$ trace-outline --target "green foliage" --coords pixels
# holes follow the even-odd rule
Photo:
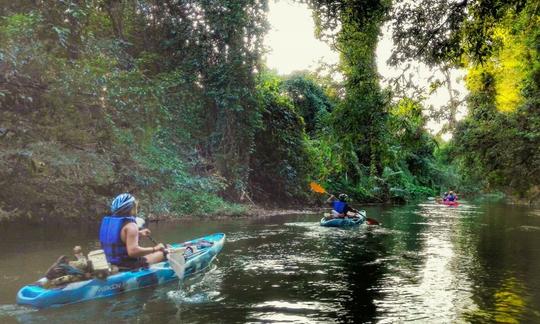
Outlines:
[[[260,77],[258,84],[259,105],[264,109],[262,114],[263,126],[255,135],[255,149],[251,157],[250,165],[252,169],[250,176],[251,189],[256,199],[266,201],[270,198],[280,204],[291,201],[295,199],[304,198],[310,175],[313,169],[311,162],[313,158],[309,151],[304,121],[295,108],[290,97],[282,93],[282,88],[289,89],[291,85],[284,82],[276,76],[264,72]],[[316,107],[309,107],[305,110],[311,110]]]
[[[430,188],[435,188],[442,183],[438,175],[437,163],[434,154],[436,147],[436,143],[434,139],[426,130],[426,117],[422,114],[423,108],[421,103],[405,97],[391,108],[387,129],[393,136],[390,147],[389,153],[385,160],[385,165],[402,172],[401,180],[404,192],[406,192],[412,197],[420,196],[431,192]],[[397,183],[392,187],[401,188]]]
[[[173,43],[164,41],[160,27],[178,20],[170,12],[159,17],[160,22],[150,19],[145,10],[151,7],[142,1],[138,10],[119,1],[124,9],[107,7],[111,2],[61,2],[47,7],[11,6],[0,23],[0,66],[4,72],[0,78],[1,127],[7,127],[16,141],[3,142],[1,147],[15,150],[18,145],[39,141],[65,146],[65,156],[71,155],[69,150],[84,150],[108,163],[114,163],[113,174],[97,185],[89,184],[95,192],[87,193],[87,201],[108,199],[120,191],[131,190],[153,202],[146,210],[152,213],[205,213],[240,212],[243,208],[225,202],[220,196],[233,183],[245,183],[248,169],[244,164],[252,148],[254,130],[259,126],[252,69],[258,62],[258,50],[252,48],[263,29],[253,34],[251,28],[258,29],[256,11],[264,12],[264,8],[254,2],[232,5],[227,8],[206,3],[207,7],[191,6],[194,20],[201,14],[215,25],[211,30],[201,29],[194,31],[196,40],[184,52],[180,60],[175,54],[164,60],[162,55]],[[65,179],[82,186],[74,173]],[[242,18],[250,27],[235,29]],[[182,39],[185,35],[171,34],[165,37]],[[52,196],[42,198],[53,201],[65,201]],[[76,209],[81,206],[64,206],[62,210]],[[39,175],[35,181],[51,181]],[[236,165],[227,156],[239,158]],[[192,20],[187,22],[188,27],[196,28]],[[221,47],[224,51],[214,52],[215,46]],[[250,32],[246,40],[240,33]],[[72,195],[77,195],[76,189],[65,197]],[[176,30],[182,30],[183,26],[174,26]],[[40,187],[34,183],[32,191]],[[104,172],[100,167],[95,172]]]
[[[304,120],[306,132],[311,136],[315,136],[317,132],[322,131],[322,128],[327,127],[327,120],[335,105],[327,95],[314,77],[306,73],[296,73],[287,77],[283,83],[282,88],[287,92],[288,96],[292,99],[294,107]]]
[[[470,111],[466,119],[459,125],[455,137],[455,151],[464,173],[471,179],[478,179],[483,188],[491,191],[502,190],[524,197],[528,196],[539,184],[540,156],[537,149],[540,143],[540,117],[539,113],[540,89],[540,71],[538,43],[540,39],[539,16],[534,14],[539,8],[531,4],[522,10],[518,16],[510,11],[499,23],[491,28],[507,41],[498,43],[496,49],[492,54],[491,61],[499,62],[496,66],[492,64],[472,65],[468,85],[471,91],[468,102]],[[519,97],[519,100],[507,100]]]
[[[463,168],[455,158],[455,154],[453,146],[450,144],[441,140],[438,140],[439,145],[434,154],[436,161],[434,168],[435,172],[432,179],[435,184],[438,184],[438,191],[440,194],[449,190],[459,191],[461,193],[475,193],[479,192],[481,188],[479,179],[473,179],[467,176],[469,175],[463,173]]]
[[[228,214],[234,211],[238,212],[243,211],[241,207],[226,202],[216,194],[225,187],[224,179],[216,177],[196,176],[191,173],[187,164],[178,156],[176,151],[165,145],[159,140],[164,134],[158,134],[155,142],[136,151],[135,160],[140,163],[140,167],[129,170],[126,174],[132,178],[138,188],[145,188],[145,194],[152,203],[147,208],[151,213],[160,214],[167,214],[176,213],[201,215]]]
[[[174,106],[190,107],[188,112],[198,129],[192,128],[201,155],[208,157],[221,175],[228,180],[226,190],[222,193],[231,199],[239,199],[246,190],[248,178],[250,155],[253,149],[255,132],[260,125],[261,114],[256,100],[255,79],[253,71],[260,68],[259,63],[262,50],[262,36],[266,28],[265,15],[266,3],[253,0],[243,0],[234,2],[206,1],[195,3],[178,3],[174,1],[163,1],[156,10],[153,2],[144,2],[142,7],[156,17],[144,32],[158,36],[153,45],[160,57],[169,58],[163,62],[157,62],[157,69],[178,70],[192,77],[187,80],[188,84],[179,84],[180,88],[188,90],[191,95],[187,102],[170,102],[172,112],[176,115]],[[190,108],[199,105],[197,110]],[[180,109],[179,115],[185,112]]]
[[[315,17],[319,37],[333,43],[342,57],[337,69],[345,78],[339,85],[312,74],[298,73],[282,78],[267,72],[261,62],[266,21],[267,2],[254,0],[179,2],[174,0],[154,1],[111,1],[9,2],[0,0],[0,106],[0,128],[11,131],[8,142],[0,135],[0,153],[1,178],[13,179],[22,175],[24,188],[13,186],[4,191],[40,196],[35,205],[49,206],[48,212],[68,211],[81,207],[74,204],[60,206],[54,201],[103,202],[121,191],[131,190],[148,202],[144,210],[154,214],[196,214],[241,212],[243,207],[229,202],[252,196],[257,201],[283,203],[306,200],[309,180],[322,181],[333,192],[348,192],[359,201],[405,201],[429,194],[445,185],[456,185],[459,178],[449,160],[460,150],[438,149],[433,138],[425,131],[422,102],[407,98],[391,104],[391,93],[380,88],[375,55],[380,28],[388,17],[391,1],[309,1]],[[511,89],[523,91],[523,108],[514,121],[516,136],[525,131],[521,128],[537,125],[525,123],[525,117],[535,116],[538,66],[520,71],[528,85]],[[523,57],[534,53],[523,50],[535,44],[530,37],[516,37],[520,41],[528,42],[515,47]],[[38,191],[55,179],[62,179],[62,190],[47,191],[47,197]],[[84,165],[85,173],[66,162],[56,163],[53,155],[63,150],[67,161]],[[23,153],[26,163],[21,163],[19,148],[50,147],[55,149]],[[3,208],[19,208],[11,194],[2,196]],[[477,109],[475,115],[495,114],[491,106]],[[38,171],[45,168],[39,163],[49,163],[51,172]],[[504,179],[498,171],[488,179]],[[480,165],[474,174],[481,174],[487,169]],[[469,165],[469,160],[462,159],[460,166]],[[8,180],[0,180],[0,185],[9,186]],[[477,138],[468,134],[463,139]]]
[[[2,40],[0,48],[0,65],[2,68],[2,72],[0,76],[0,84],[2,84],[0,91],[0,103],[6,106],[13,106],[19,109],[23,109],[27,106],[32,104],[41,91],[42,86],[39,81],[41,78],[40,72],[42,67],[49,63],[49,57],[39,55],[43,50],[43,45],[39,42],[33,41],[37,36],[36,27],[42,20],[40,16],[35,14],[15,14],[11,16],[2,18],[0,28],[0,39]]]
[[[313,9],[319,37],[331,41],[341,53],[340,70],[345,78],[344,86],[346,91],[344,100],[338,104],[332,115],[333,136],[340,146],[336,153],[336,158],[343,167],[344,176],[358,182],[364,175],[362,168],[369,167],[369,175],[373,177],[381,175],[383,169],[382,156],[387,144],[384,137],[384,131],[387,115],[386,111],[387,105],[385,97],[380,88],[378,76],[375,66],[375,50],[380,27],[389,8],[389,2],[383,1],[372,1],[368,2],[358,1],[346,2],[339,1],[331,3],[324,1],[311,1],[310,4]],[[335,26],[342,26],[337,32]]]
[[[398,63],[413,59],[419,59],[431,65],[435,65],[448,62],[459,65],[465,54],[476,62],[484,62],[490,57],[496,43],[493,30],[494,26],[505,17],[508,12],[520,13],[524,9],[527,2],[534,6],[534,1],[510,0],[483,0],[461,1],[431,0],[414,1],[396,0],[391,14],[393,29],[393,36],[396,48],[392,56],[392,62]]]
[[[311,1],[310,5],[314,8],[318,34],[320,38],[330,41],[341,54],[340,70],[344,76],[345,97],[332,112],[330,119],[331,129],[325,131],[313,144],[318,156],[318,165],[325,165],[319,172],[319,177],[326,180],[326,185],[335,192],[350,192],[358,201],[384,201],[388,200],[405,201],[427,195],[433,194],[432,188],[439,184],[432,180],[437,172],[437,163],[433,155],[436,145],[425,129],[425,119],[422,115],[422,105],[408,98],[391,107],[388,93],[380,89],[375,59],[375,51],[381,26],[390,8],[390,3],[386,1],[354,2],[344,2]]]

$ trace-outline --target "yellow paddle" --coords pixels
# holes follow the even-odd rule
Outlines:
[[[323,194],[328,192],[320,185],[314,182],[312,182],[311,181],[310,186],[313,192],[314,192],[318,193]]]

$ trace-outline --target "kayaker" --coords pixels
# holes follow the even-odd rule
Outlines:
[[[443,201],[447,201],[448,193],[449,192],[444,192],[443,197]]]
[[[445,200],[446,201],[450,201],[452,202],[457,200],[457,195],[455,195],[453,191],[450,191],[448,194],[448,195]]]
[[[150,229],[145,229],[139,230],[135,219],[138,209],[138,202],[132,194],[124,193],[117,196],[111,204],[111,211],[112,215],[104,217],[101,223],[99,238],[107,259],[110,264],[118,266],[120,269],[125,268],[133,269],[143,267],[147,267],[151,264],[163,261],[166,257],[167,250],[163,244],[159,244],[152,247],[140,247],[139,242],[139,236],[147,236],[151,234]]]
[[[348,198],[348,194],[340,193],[337,199],[334,195],[332,195],[328,198],[327,203],[331,205],[332,209],[332,218],[342,218],[346,217],[348,212],[352,212],[356,213],[359,211],[349,206],[347,202]]]

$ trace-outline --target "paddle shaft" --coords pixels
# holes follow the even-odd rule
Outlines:
[[[151,241],[154,245],[158,245],[159,243],[149,235],[146,235],[146,236],[150,241],[151,239]]]
[[[151,241],[154,245],[158,245],[159,243],[149,235],[146,235],[146,236],[150,241],[151,239]]]
[[[145,236],[153,242],[151,243],[155,243],[153,244],[158,245],[157,241],[150,236],[151,235],[147,235]]]
[[[168,260],[171,266],[171,267],[178,278],[181,279],[184,277],[185,263],[185,258],[183,254],[181,255],[166,253],[166,251],[163,251],[165,260]],[[151,235],[147,234],[148,235],[144,235],[155,245],[158,245],[158,243]]]

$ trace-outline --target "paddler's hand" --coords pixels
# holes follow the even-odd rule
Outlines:
[[[160,243],[159,244],[153,247],[154,251],[165,251],[166,249],[164,245],[165,244]]]
[[[144,236],[148,236],[152,233],[151,232],[149,229],[145,228],[146,229],[143,229],[139,231],[139,235]]]

